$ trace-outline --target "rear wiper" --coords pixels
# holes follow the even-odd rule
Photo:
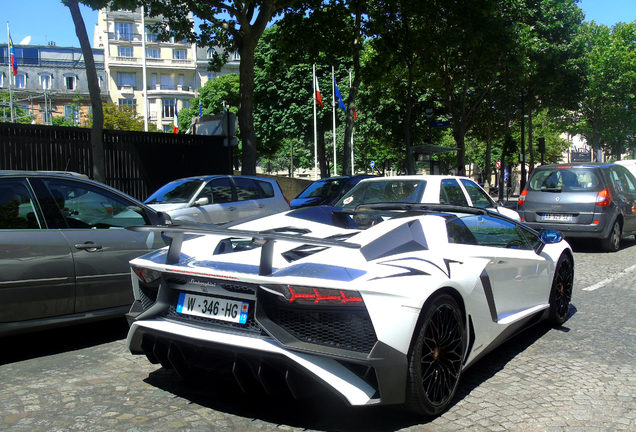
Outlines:
[[[540,191],[541,190],[543,192],[561,192],[562,190],[562,188],[560,187],[551,187],[549,188],[545,187],[541,187]]]

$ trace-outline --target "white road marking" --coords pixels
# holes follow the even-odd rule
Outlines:
[[[603,287],[608,284],[635,270],[636,270],[636,265],[633,265],[612,277],[603,280],[595,284],[582,289],[582,290],[587,291],[593,291]]]

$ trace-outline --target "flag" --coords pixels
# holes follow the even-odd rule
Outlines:
[[[334,83],[335,93],[335,97],[338,103],[338,105],[342,110],[346,112],[346,108],[339,90],[335,77],[334,78]]]
[[[179,131],[178,124],[178,120],[176,107],[175,105],[173,124],[173,134],[179,133],[177,132]]]
[[[201,99],[199,99],[199,117],[202,117],[202,108]]]
[[[18,72],[17,67],[17,62],[15,54],[14,47],[10,34],[8,36],[9,43],[10,61],[13,76],[16,76]]]
[[[314,76],[314,86],[315,98],[318,104],[323,108],[324,106],[319,88],[317,76]]]
[[[357,120],[358,116],[357,118],[357,109],[354,109],[353,119],[356,120]]]

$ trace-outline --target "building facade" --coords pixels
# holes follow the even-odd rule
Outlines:
[[[13,77],[10,68],[7,44],[0,44],[0,94],[4,94],[2,103],[5,108],[2,112],[2,121],[9,121],[8,97],[10,81],[12,86],[14,107],[21,108],[32,121],[39,124],[53,124],[53,117],[65,117],[77,125],[87,125],[90,121],[91,106],[83,54],[80,48],[70,47],[23,45],[14,45],[18,72],[17,76]],[[103,102],[109,100],[107,81],[104,63],[104,50],[94,48],[93,53]]]
[[[148,26],[158,21],[141,15],[141,8],[136,11],[116,11],[106,8],[99,10],[94,35],[93,47],[104,50],[106,75],[110,96],[113,103],[135,107],[139,115],[148,117],[148,123],[154,123],[159,130],[168,131],[172,129],[175,113],[187,106],[195,94],[197,60],[195,44],[172,38],[168,41],[159,41],[156,33],[151,32]],[[144,84],[146,93],[144,98]]]

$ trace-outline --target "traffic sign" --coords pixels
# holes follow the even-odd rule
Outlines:
[[[497,160],[496,163],[496,168],[499,169],[501,168],[501,160]]]
[[[449,127],[450,125],[450,121],[435,121],[437,122],[432,122],[431,125],[432,128],[438,128]]]
[[[373,161],[370,162],[370,167],[373,168],[375,167],[375,162]]]

